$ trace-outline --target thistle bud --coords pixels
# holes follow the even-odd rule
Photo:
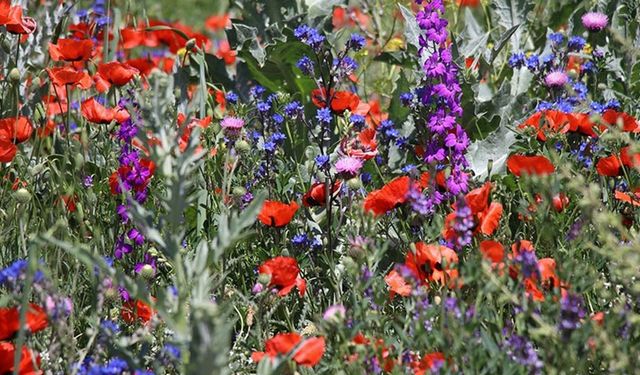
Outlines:
[[[349,179],[347,182],[348,187],[353,190],[357,190],[361,188],[362,188],[362,182],[360,178],[356,177]]]
[[[140,270],[140,272],[139,272],[142,278],[147,279],[147,280],[153,278],[155,274],[155,270],[154,269],[151,265],[147,264],[145,264]]]
[[[246,190],[244,187],[240,186],[237,186],[233,188],[232,193],[235,196],[243,196],[245,193],[246,195]]]
[[[238,140],[235,144],[235,148],[238,152],[243,153],[245,153],[249,151],[250,150],[250,146],[248,142],[245,140]]]

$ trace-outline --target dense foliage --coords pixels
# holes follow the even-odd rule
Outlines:
[[[632,373],[638,370],[640,341],[640,215],[640,5],[635,0],[305,0],[176,1],[172,2],[0,0],[0,374],[223,374]]]

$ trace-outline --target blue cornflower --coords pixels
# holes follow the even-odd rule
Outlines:
[[[165,344],[163,349],[165,353],[166,353],[173,359],[179,359],[181,356],[181,352],[179,348],[174,345],[170,344]]]
[[[347,43],[347,48],[351,48],[355,51],[358,51],[364,47],[366,42],[365,38],[362,35],[358,34],[352,34],[349,41]]]
[[[226,101],[231,104],[237,104],[237,103],[239,99],[238,95],[233,92],[228,92],[225,97]]]
[[[525,57],[524,53],[520,52],[516,53],[515,53],[509,58],[508,63],[508,65],[512,68],[519,68],[523,65],[525,61]]]
[[[19,259],[4,269],[0,271],[0,285],[4,285],[8,282],[13,282],[17,281],[19,277],[23,274],[27,266],[27,261],[23,259]]]
[[[277,113],[275,113],[272,117],[272,118],[276,124],[280,125],[281,124],[284,122],[284,117],[281,115]]]
[[[590,108],[595,112],[600,113],[604,112],[605,109],[603,104],[599,103],[600,102],[593,101],[592,103],[591,101]]]
[[[334,59],[333,64],[334,69],[336,69],[338,76],[344,77],[349,75],[355,71],[358,67],[358,63],[350,57],[346,56],[341,60]]]
[[[549,34],[548,39],[549,40],[554,44],[557,45],[561,44],[563,42],[564,38],[563,34],[557,32],[555,33]]]
[[[296,67],[301,70],[303,74],[308,75],[312,75],[314,72],[314,64],[312,60],[307,56],[306,55],[301,58],[300,58],[296,64]]]
[[[275,152],[277,146],[275,142],[271,141],[269,141],[264,143],[264,150],[268,152],[268,153],[272,153]]]
[[[303,112],[303,108],[299,101],[294,101],[284,106],[284,112],[287,117],[295,118],[296,117]]]
[[[255,98],[258,98],[262,96],[262,93],[263,95],[265,91],[264,87],[260,86],[261,85],[257,85],[253,87],[252,87],[250,91],[250,95]]]
[[[291,241],[292,245],[300,247],[306,246],[308,242],[308,238],[306,234],[296,234],[292,239]]]
[[[569,40],[567,46],[568,50],[571,51],[579,51],[583,49],[586,44],[586,40],[583,38],[579,36],[572,36]]]
[[[309,30],[311,29],[306,25],[301,25],[294,29],[294,35],[297,39],[301,40],[306,38]]]
[[[277,144],[281,144],[286,138],[286,137],[283,133],[279,132],[274,132],[269,140]]]
[[[311,241],[310,246],[312,250],[317,250],[321,249],[323,245],[321,240],[317,237],[314,237]]]
[[[318,155],[317,157],[316,155],[315,161],[318,167],[322,169],[328,167],[330,158],[329,157],[328,155]]]
[[[552,64],[555,58],[555,54],[550,54],[542,57],[542,63],[544,66],[548,66]]]
[[[537,54],[533,54],[528,58],[527,58],[525,63],[528,70],[534,72],[539,68],[540,60],[539,62],[539,57]]]
[[[100,323],[100,328],[107,334],[112,335],[120,332],[120,328],[118,324],[116,322],[109,320],[102,320]]]
[[[573,88],[575,92],[578,99],[581,100],[585,100],[587,96],[588,92],[588,89],[586,85],[582,82],[576,82],[573,84]]]
[[[408,174],[412,172],[416,169],[416,166],[412,164],[408,164],[401,168],[402,172]]]
[[[267,102],[262,102],[262,101],[257,104],[257,108],[259,112],[263,113],[267,112],[271,109],[271,105]]]
[[[361,182],[362,180],[363,185],[367,185],[372,182],[372,177],[370,173],[366,172],[362,172],[360,176]]]
[[[365,117],[361,115],[353,114],[350,116],[350,120],[352,124],[356,129],[361,130],[365,125]]]
[[[616,99],[610,99],[605,105],[605,109],[609,109],[620,110],[621,106],[621,103]]]
[[[317,110],[317,112],[316,119],[322,123],[329,124],[330,124],[332,119],[331,112],[328,108],[322,108]]]
[[[596,71],[596,67],[594,63],[591,61],[587,61],[582,65],[582,69],[580,70],[584,73],[582,74],[588,74],[592,73]]]
[[[414,95],[410,92],[405,92],[400,95],[400,99],[401,103],[405,106],[410,106],[414,98]]]

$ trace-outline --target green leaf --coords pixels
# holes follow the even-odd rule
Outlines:
[[[494,0],[490,6],[493,12],[494,18],[500,26],[502,26],[507,31],[525,22],[528,12],[532,9],[533,5],[530,0]],[[521,43],[521,38],[522,30],[516,29],[510,37],[511,42],[515,49],[520,49]]]
[[[420,48],[419,41],[419,37],[421,33],[417,22],[415,16],[412,11],[408,9],[400,4],[398,6],[402,15],[405,20],[405,36],[408,42],[414,46],[419,49]]]

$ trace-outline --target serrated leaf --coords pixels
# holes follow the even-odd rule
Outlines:
[[[418,49],[420,48],[419,39],[421,32],[413,12],[400,4],[398,6],[402,15],[405,20],[405,31],[404,33],[407,41]]]

